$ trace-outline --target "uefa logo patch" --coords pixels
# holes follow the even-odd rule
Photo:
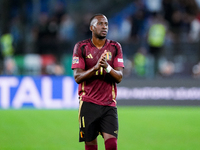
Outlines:
[[[73,57],[73,59],[72,63],[74,64],[78,64],[79,62],[79,57]]]

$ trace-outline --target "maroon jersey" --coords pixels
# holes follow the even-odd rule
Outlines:
[[[96,48],[91,41],[91,39],[88,39],[77,43],[74,48],[73,55],[72,65],[72,69],[79,68],[86,70],[87,70],[95,66],[98,61],[98,60],[104,51],[107,50],[107,54],[106,58],[109,65],[114,68],[119,67],[124,67],[123,60],[122,48],[121,48],[120,44],[114,41],[110,40],[107,39],[104,46],[100,49]],[[91,102],[99,105],[110,106],[116,106],[116,102],[117,90],[115,81],[112,78],[109,73],[106,73],[102,66],[98,71],[97,70],[94,76],[93,76],[89,79],[79,84],[78,91],[79,97],[80,95],[80,100],[86,101],[87,102]]]

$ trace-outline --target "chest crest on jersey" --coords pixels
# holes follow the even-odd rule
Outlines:
[[[94,59],[93,58],[92,54],[90,54],[86,56],[86,58],[90,59]]]
[[[107,50],[106,59],[110,61],[112,58],[112,54],[109,50],[108,52]]]

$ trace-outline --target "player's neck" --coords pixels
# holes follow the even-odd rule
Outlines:
[[[104,46],[106,39],[107,38],[102,39],[94,38],[92,38],[92,43],[99,49],[100,49]]]

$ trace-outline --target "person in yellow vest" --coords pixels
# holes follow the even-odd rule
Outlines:
[[[6,33],[2,35],[0,39],[2,53],[3,57],[9,57],[13,55],[14,51],[13,42],[13,38],[12,34],[8,33]]]
[[[161,52],[165,42],[166,31],[167,31],[165,24],[164,25],[162,17],[154,13],[153,22],[149,29],[148,33],[148,37],[147,41],[149,48],[149,52],[154,58],[154,74],[156,75],[159,71],[159,60]]]
[[[2,64],[6,63],[4,64],[9,64],[5,62],[7,62],[7,58],[9,58],[13,56],[14,52],[13,42],[13,38],[12,34],[8,33],[4,33],[6,34],[2,34],[0,38],[0,47],[1,45],[0,52],[1,50],[0,59],[0,73],[1,75],[4,71],[2,70],[6,70],[4,69],[10,66],[6,66],[6,67]]]

